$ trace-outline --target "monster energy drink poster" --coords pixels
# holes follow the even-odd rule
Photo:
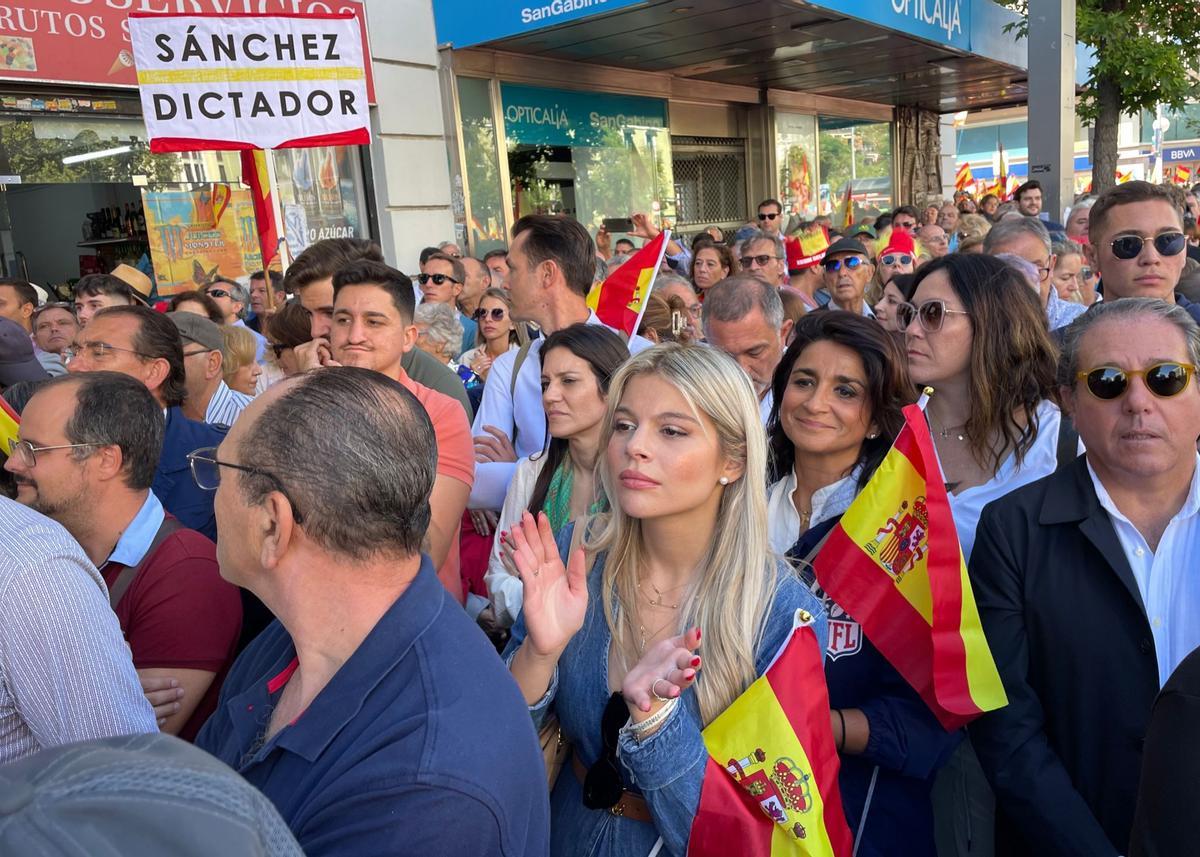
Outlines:
[[[278,189],[285,213],[289,249],[293,256],[317,241],[329,238],[356,238],[365,237],[360,206],[360,194],[356,182],[357,171],[351,159],[355,151],[352,147],[327,147],[285,149],[274,152]]]
[[[201,287],[217,275],[242,280],[261,268],[261,254],[252,199],[249,190],[230,189],[228,185],[217,184],[194,191],[143,192],[143,202],[155,279],[160,297]]]

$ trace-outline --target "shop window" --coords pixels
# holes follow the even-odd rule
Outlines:
[[[466,180],[469,197],[469,244],[477,258],[491,250],[504,248],[507,244],[503,210],[500,163],[492,108],[489,80],[462,77],[457,80]]]
[[[812,115],[777,112],[775,119],[776,158],[778,171],[777,197],[783,205],[785,213],[802,218],[816,217],[818,201],[816,147],[817,138],[816,117]]]
[[[735,227],[744,222],[746,214],[745,141],[740,139],[673,136],[671,140],[678,226],[702,228],[711,225]]]
[[[368,238],[364,185],[357,147],[327,147],[304,148],[274,150],[276,176],[285,225],[288,247],[294,257],[315,241],[332,238]],[[236,175],[241,175],[240,164],[236,169]]]
[[[820,214],[831,215],[842,210],[848,187],[854,190],[855,217],[870,216],[892,208],[894,204],[892,177],[893,162],[891,124],[886,122],[873,123],[841,118],[820,117],[818,121],[820,182],[817,203]]]

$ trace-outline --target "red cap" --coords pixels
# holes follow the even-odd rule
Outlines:
[[[890,235],[887,244],[879,253],[880,256],[890,253],[899,253],[911,255],[915,255],[915,244],[913,236],[906,231],[893,229]]]

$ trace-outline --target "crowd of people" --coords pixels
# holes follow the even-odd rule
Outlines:
[[[124,269],[80,278],[69,301],[51,301],[24,280],[0,279],[0,388],[19,425],[6,450],[0,522],[0,777],[76,741],[151,753],[125,736],[162,732],[196,744],[268,798],[289,841],[309,855],[686,855],[707,768],[703,730],[765,672],[803,610],[824,652],[830,735],[840,755],[840,798],[858,855],[1180,855],[1197,770],[1183,747],[1198,721],[1175,702],[1199,694],[1200,584],[1189,571],[1200,548],[1200,294],[1198,196],[1139,181],[1075,201],[1060,224],[1046,216],[1036,180],[1003,201],[992,195],[906,205],[840,229],[766,199],[742,228],[671,236],[636,331],[611,330],[589,307],[588,294],[661,230],[644,214],[619,238],[560,215],[525,215],[506,248],[473,259],[452,241],[424,250],[409,277],[368,240],[328,239],[310,246],[287,267],[153,301],[145,277]],[[983,627],[1009,703],[951,732],[811,574],[826,537],[881,466],[921,389],[932,390],[924,410]]]

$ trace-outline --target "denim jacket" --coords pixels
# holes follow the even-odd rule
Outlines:
[[[586,808],[582,802],[582,788],[569,762],[563,767],[551,795],[551,856],[556,857],[642,857],[649,854],[661,835],[664,854],[685,857],[691,828],[698,807],[707,754],[701,735],[702,722],[694,689],[686,690],[679,705],[657,732],[641,743],[622,731],[619,752],[625,788],[644,796],[654,821],[650,824]],[[585,767],[591,766],[602,753],[601,717],[610,696],[608,670],[611,635],[604,613],[600,591],[605,555],[598,555],[588,577],[589,601],[584,623],[563,652],[548,691],[530,710],[538,728],[551,712],[557,714],[562,732]],[[756,672],[762,675],[792,630],[795,611],[802,607],[816,618],[813,627],[823,652],[827,644],[827,618],[820,602],[800,581],[790,566],[780,561],[774,599],[756,655]],[[510,659],[527,635],[523,614],[514,625],[504,659]],[[572,528],[568,525],[556,536],[561,554],[566,554]]]

